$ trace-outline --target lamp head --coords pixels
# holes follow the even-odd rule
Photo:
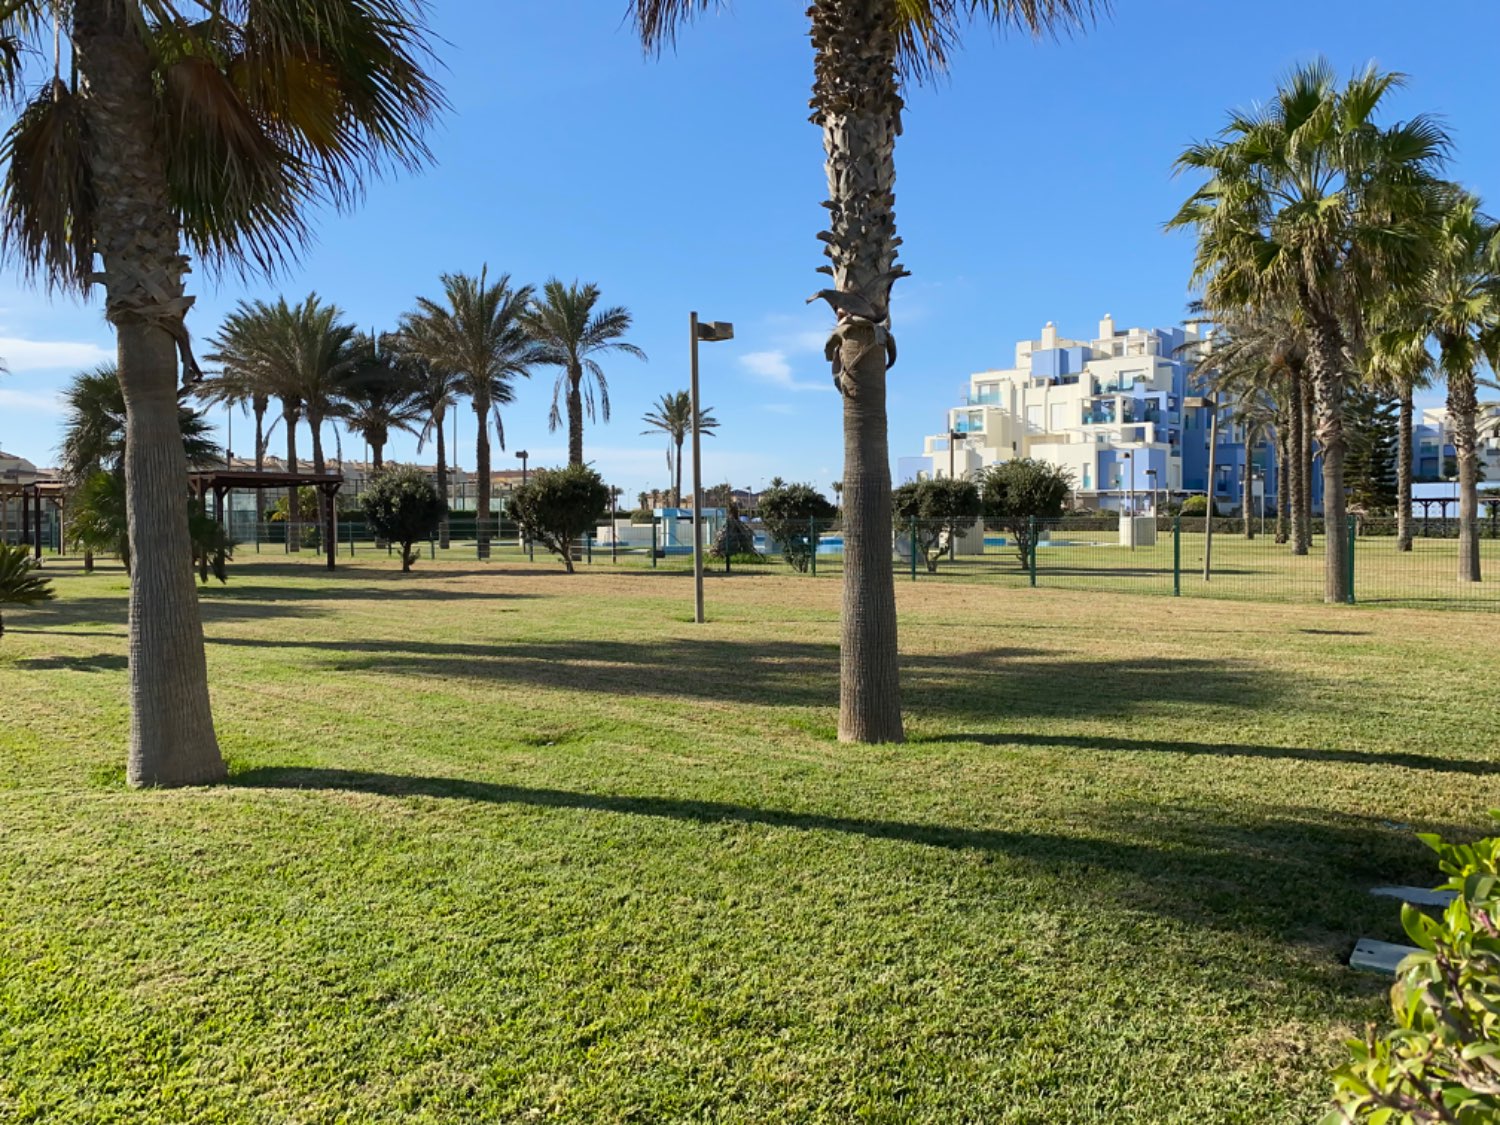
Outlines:
[[[732,322],[722,321],[700,321],[697,326],[697,336],[700,341],[707,342],[719,342],[734,339],[734,328]]]

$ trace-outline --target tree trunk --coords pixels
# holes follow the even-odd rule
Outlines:
[[[1288,482],[1290,439],[1286,429],[1278,425],[1276,441],[1277,519],[1275,538],[1276,544],[1286,544],[1289,540],[1291,497]]]
[[[383,449],[384,439],[377,439],[372,437],[371,442],[372,464],[372,471],[376,473],[380,472],[383,467]]]
[[[1315,392],[1310,375],[1304,371],[1302,401],[1302,447],[1300,452],[1301,474],[1299,500],[1302,510],[1302,527],[1301,554],[1308,554],[1313,533],[1313,508],[1312,499],[1315,459],[1314,455],[1315,437]]]
[[[255,442],[255,470],[258,474],[264,471],[264,461],[267,445],[264,429],[264,418],[269,405],[267,401],[258,398],[253,401],[256,431]],[[260,526],[265,517],[264,489],[257,487],[256,492],[256,505],[254,534],[256,543],[260,542]]]
[[[1349,598],[1349,550],[1346,495],[1344,477],[1346,447],[1343,414],[1347,383],[1343,362],[1344,349],[1341,331],[1330,318],[1315,318],[1311,327],[1312,343],[1310,359],[1314,384],[1318,442],[1322,453],[1324,494],[1325,562],[1325,601],[1329,603],[1347,602]]]
[[[1408,383],[1402,383],[1399,394],[1400,407],[1399,422],[1397,527],[1397,551],[1410,552],[1413,548],[1412,507],[1414,406],[1412,386]]]
[[[203,637],[188,527],[187,466],[178,413],[178,340],[189,299],[182,281],[188,268],[167,187],[164,155],[157,137],[151,62],[125,7],[106,0],[78,0],[74,7],[74,44],[80,73],[85,77],[90,158],[96,200],[95,250],[101,259],[107,318],[116,327],[119,375],[126,405],[125,475],[129,546],[132,554],[128,668],[131,721],[126,778],[132,786],[208,783],[227,776],[212,722]]]
[[[286,540],[289,551],[300,552],[301,525],[300,518],[300,490],[295,486],[289,486],[287,490],[288,507],[286,529]],[[283,416],[287,437],[287,472],[295,474],[298,468],[296,440],[296,428],[300,413],[300,405],[293,400],[291,404],[283,403]]]
[[[488,429],[490,406],[490,396],[487,391],[482,390],[473,396],[472,403],[477,418],[476,437],[476,525],[477,554],[482,560],[490,556],[489,535],[491,476],[490,447]]]
[[[1286,487],[1290,509],[1292,550],[1294,555],[1307,555],[1310,526],[1304,503],[1306,464],[1304,456],[1306,423],[1304,405],[1307,394],[1305,373],[1298,368],[1291,368],[1290,375],[1289,417],[1289,454]]]
[[[326,467],[322,446],[321,429],[323,418],[321,413],[308,409],[307,418],[311,433],[313,461],[313,473],[320,476],[325,475]],[[323,488],[319,487],[316,492],[318,526],[321,535],[326,535],[329,524],[329,513],[328,509],[331,499]]]
[[[896,264],[894,148],[903,105],[897,85],[895,22],[889,0],[814,0],[810,10],[815,61],[812,120],[823,129],[829,196],[829,230],[822,234],[834,289],[823,294],[840,318],[826,349],[844,405],[844,581],[842,609],[839,736],[842,741],[890,742],[904,739],[900,702],[897,625],[892,562],[892,521],[886,403],[886,370],[894,350],[889,333],[890,286],[905,272]]]
[[[436,470],[438,491],[445,505],[449,503],[449,495],[446,464],[445,443],[443,430],[444,412],[440,410],[434,414],[434,427],[436,435]],[[450,549],[450,519],[446,509],[439,527],[439,548],[445,550]]]
[[[569,368],[569,387],[567,401],[567,411],[569,438],[569,466],[581,466],[583,462],[583,410],[581,390],[582,368],[575,365]],[[679,497],[680,495],[680,475],[679,477]]]
[[[676,444],[674,498],[674,503],[678,508],[682,508],[682,454],[685,435],[680,435],[675,438]]]
[[[1245,454],[1242,469],[1242,515],[1245,525],[1245,538],[1252,541],[1255,537],[1253,518],[1253,480],[1251,472],[1251,451],[1248,429],[1245,433]]]
[[[1474,372],[1470,370],[1461,374],[1448,373],[1447,409],[1452,426],[1459,481],[1459,557],[1458,578],[1461,583],[1476,583],[1481,581],[1479,530],[1478,481],[1477,387]]]

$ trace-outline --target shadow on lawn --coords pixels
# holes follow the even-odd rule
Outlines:
[[[1428,851],[1407,831],[1386,827],[1375,820],[1313,809],[1288,809],[1280,816],[1249,816],[1178,805],[1103,806],[1086,834],[927,823],[775,808],[685,796],[624,795],[532,787],[462,779],[321,768],[261,767],[235,774],[231,785],[254,789],[357,792],[392,798],[422,797],[662,819],[704,825],[734,825],[838,834],[954,851],[971,851],[1030,867],[1056,885],[1041,890],[1047,896],[1067,888],[1059,909],[1085,912],[1099,900],[1174,917],[1209,928],[1272,933],[1281,939],[1323,947],[1331,969],[1365,931],[1400,937],[1398,913],[1390,901],[1375,901],[1366,893],[1372,884],[1404,881],[1429,886],[1437,877]],[[1451,838],[1471,838],[1472,831],[1431,825]],[[954,868],[937,873],[950,894]]]
[[[678,638],[652,642],[559,640],[491,644],[397,640],[341,641],[209,637],[209,644],[293,649],[327,654],[325,666],[334,670],[469,679],[620,696],[677,697],[769,706],[827,707],[838,697],[838,649],[836,643]],[[1263,668],[1217,660],[1177,658],[1084,659],[1031,649],[994,647],[961,652],[902,656],[907,709],[915,716],[1002,720],[1019,715],[1127,716],[1164,704],[1191,704],[1211,697],[1222,708],[1258,708],[1280,699],[1294,686]]]

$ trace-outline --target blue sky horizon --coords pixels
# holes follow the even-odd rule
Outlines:
[[[451,111],[432,136],[437,163],[420,174],[378,179],[353,213],[318,215],[315,243],[277,279],[190,276],[197,303],[188,322],[200,349],[238,299],[320,293],[361,326],[388,330],[419,295],[437,294],[441,272],[489,269],[538,285],[550,276],[598,282],[606,302],[629,306],[649,362],[609,357],[613,421],[585,426],[585,457],[627,494],[668,485],[664,440],[642,434],[641,416],[661,394],[687,387],[687,313],[736,322],[737,340],[703,348],[703,395],[722,427],[704,446],[704,480],[757,488],[775,475],[827,485],[840,476],[840,405],[821,354],[830,315],[804,300],[821,285],[824,182],[820,132],[806,120],[812,61],[801,6],[740,2],[685,29],[674,52],[644,58],[617,0],[515,6],[451,0],[433,12]],[[1193,184],[1171,174],[1181,147],[1216,132],[1231,108],[1266,98],[1288,67],[1322,54],[1345,73],[1371,62],[1409,75],[1392,117],[1435,112],[1455,137],[1451,175],[1485,197],[1500,197],[1500,102],[1488,57],[1500,25],[1500,8],[1475,1],[1431,4],[1421,20],[1400,0],[1267,1],[1250,9],[1177,0],[1120,0],[1094,30],[1054,42],[973,30],[945,79],[911,91],[897,158],[897,219],[910,278],[898,284],[892,312],[901,358],[890,379],[891,461],[919,452],[923,435],[939,431],[971,372],[1011,364],[1013,344],[1054,320],[1062,334],[1089,337],[1105,312],[1123,326],[1180,324],[1188,298],[1191,238],[1161,229]],[[45,465],[55,461],[63,417],[58,397],[72,371],[112,359],[112,337],[97,300],[86,305],[27,287],[10,262],[0,276],[0,448]],[[554,372],[539,369],[504,414],[508,450],[493,457],[499,469],[526,447],[533,466],[566,460],[566,434],[547,431]],[[475,416],[462,411],[458,460],[472,468]],[[386,456],[415,460],[416,437],[397,435]],[[249,419],[234,417],[235,453],[251,451]],[[363,458],[363,443],[344,437],[345,457]]]

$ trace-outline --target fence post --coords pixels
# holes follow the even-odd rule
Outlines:
[[[586,533],[585,535],[586,557],[586,561],[588,565],[592,565],[592,541],[593,535]]]
[[[1029,582],[1031,587],[1037,587],[1037,562],[1039,537],[1039,531],[1037,520],[1034,516],[1029,518],[1030,543],[1029,560]]]
[[[1348,519],[1348,576],[1348,604],[1355,604],[1355,553],[1357,542],[1357,534],[1358,526],[1357,517]]]
[[[435,538],[431,533],[429,537],[430,559],[435,561],[436,553]]]
[[[816,521],[815,517],[810,517],[809,522],[809,538],[811,558],[811,575],[816,578],[817,572],[817,536]]]
[[[1173,522],[1173,596],[1181,597],[1181,515],[1176,515]]]
[[[652,525],[651,560],[651,565],[653,569],[657,567],[657,521],[653,516]]]
[[[917,518],[912,516],[909,532],[909,551],[911,574],[911,578],[914,583],[918,577],[916,550],[917,546]]]

